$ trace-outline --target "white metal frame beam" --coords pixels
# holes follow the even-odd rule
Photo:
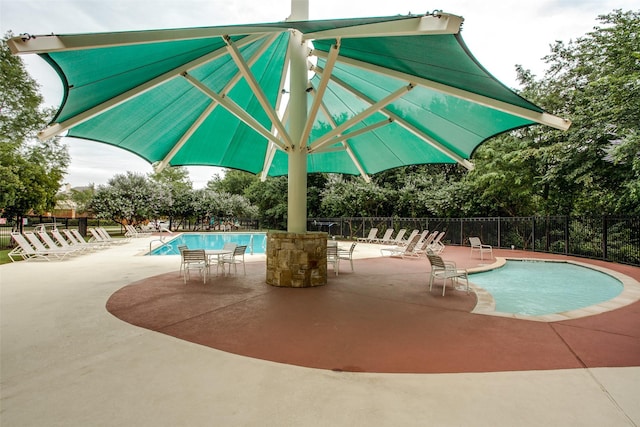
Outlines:
[[[331,74],[337,58],[339,54],[340,44],[340,39],[338,39],[336,43],[332,46],[324,68],[325,72],[322,76],[318,86],[315,91],[313,102],[307,116],[307,122],[306,122],[301,140],[302,147],[307,146],[308,139],[323,98],[325,92],[330,79]]]
[[[245,61],[237,47],[229,36],[223,36],[224,39],[227,45],[227,50],[234,61],[265,112],[271,121],[273,126],[277,129],[278,133],[290,147],[293,144],[291,138],[288,133],[277,114],[276,110],[271,106],[265,94],[246,61]]]
[[[225,95],[219,95],[210,89],[201,82],[186,72],[181,75],[188,81],[188,82],[212,99],[217,102],[244,123],[258,133],[274,143],[284,150],[286,150],[285,145],[274,135],[265,128],[242,108]]]
[[[383,109],[387,105],[404,95],[415,87],[412,83],[409,83],[386,96],[386,97],[376,102],[372,102],[370,106],[343,123],[342,124],[311,143],[309,150],[317,150],[326,145],[332,143],[334,137],[344,132],[355,124],[360,122],[366,118]]]
[[[182,136],[176,144],[163,159],[155,167],[156,172],[160,172],[167,167],[172,159],[197,129],[219,104],[215,101],[212,102],[198,118],[194,124]],[[274,34],[267,40],[261,46],[251,57],[248,62],[249,66],[255,63],[266,50],[275,40],[278,35]],[[227,93],[241,80],[242,75],[239,71],[234,77],[229,80],[223,89],[222,93]]]
[[[401,126],[436,149],[443,153],[469,170],[474,170],[474,165],[469,160],[465,159],[456,153],[445,147],[399,116],[392,112],[386,109],[380,111],[396,123]],[[332,76],[332,80],[336,83],[362,100],[368,103],[373,103],[374,101],[363,93],[357,90],[335,76]],[[317,67],[318,72],[321,72],[321,68]]]
[[[390,21],[369,24],[365,24],[346,28],[339,28],[304,34],[303,38],[306,40],[314,40],[340,38],[352,38],[375,37],[417,35],[456,34],[460,31],[461,25],[464,19],[462,17],[445,13],[441,13],[436,15],[427,15]]]

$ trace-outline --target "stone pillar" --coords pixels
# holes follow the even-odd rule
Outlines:
[[[319,232],[296,233],[272,231],[267,233],[266,254],[267,258],[266,279],[267,284],[280,287],[308,287],[321,286],[327,284],[327,262],[326,257],[327,233]]]

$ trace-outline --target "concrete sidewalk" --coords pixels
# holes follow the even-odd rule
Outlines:
[[[372,374],[337,372],[299,367],[243,357],[191,343],[127,324],[109,314],[104,307],[110,296],[125,285],[155,275],[178,271],[178,257],[146,257],[138,255],[149,247],[149,239],[136,239],[125,245],[59,262],[23,262],[0,266],[0,359],[1,396],[0,423],[4,426],[170,426],[253,425],[334,426],[460,425],[465,426],[640,426],[640,367],[466,374]]]

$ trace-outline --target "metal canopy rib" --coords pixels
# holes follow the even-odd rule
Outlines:
[[[332,138],[343,132],[350,127],[377,112],[381,110],[387,105],[411,90],[416,86],[410,83],[405,86],[403,86],[377,102],[373,102],[371,106],[367,108],[363,111],[357,114],[336,128],[317,139],[310,144],[310,150],[317,150],[323,146],[331,143]]]
[[[463,166],[469,170],[474,170],[474,165],[470,162],[449,149],[445,147],[404,119],[391,111],[387,109],[382,109],[380,112],[386,115],[395,123],[399,125],[444,154]],[[332,75],[331,80],[362,100],[370,104],[376,102],[365,94],[357,90],[340,79]],[[322,69],[320,67],[316,67],[317,73],[322,73]]]
[[[229,36],[224,36],[228,51],[256,97],[258,101],[269,118],[278,131],[279,135],[285,140],[288,146],[293,145],[291,138],[279,118],[275,110],[270,104],[260,85],[251,71],[249,66],[244,59],[234,43]]]
[[[215,108],[219,105],[217,101],[212,100],[212,103],[194,123],[180,139],[165,157],[155,167],[156,172],[160,172],[168,166],[171,160],[179,151],[198,128],[202,124]],[[248,66],[252,66],[267,49],[271,46],[278,36],[277,34],[273,34],[269,39],[263,43],[259,50],[256,51],[247,62]],[[229,80],[223,89],[222,93],[228,93],[240,80],[242,76],[242,72],[239,72]]]
[[[181,75],[186,79],[186,80],[203,93],[227,109],[232,114],[251,128],[284,150],[286,149],[284,144],[266,129],[256,120],[251,116],[242,108],[235,103],[229,98],[225,96],[217,94],[201,82],[186,72]]]

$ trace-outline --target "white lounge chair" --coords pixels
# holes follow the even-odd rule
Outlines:
[[[392,228],[390,228],[386,230],[382,238],[378,238],[372,239],[371,243],[383,243],[388,241],[391,240],[391,237],[394,231],[394,229]]]
[[[483,260],[483,253],[488,252],[493,260],[492,246],[484,244],[482,244],[480,237],[469,237],[469,241],[471,248],[470,256],[472,256],[475,251],[479,252],[481,260]]]
[[[360,242],[369,243],[375,240],[378,232],[378,228],[371,228],[369,232],[369,235],[365,238],[358,238],[357,241]]]
[[[64,244],[59,244],[55,242],[51,236],[45,231],[39,231],[37,234],[42,241],[46,246],[47,248],[54,249],[63,249],[73,253],[78,253],[84,250],[78,247],[73,247],[63,240]]]
[[[113,244],[122,244],[127,243],[128,239],[117,239],[113,238],[107,230],[103,227],[95,227],[96,232],[101,236],[103,241],[106,242]]]
[[[416,234],[407,246],[396,246],[384,248],[380,248],[381,255],[385,256],[387,252],[387,256],[398,257],[398,256],[403,258],[408,257],[417,257],[421,254],[415,253],[416,246],[420,238],[420,236]]]
[[[453,286],[458,283],[458,279],[463,278],[466,280],[466,292],[469,293],[469,281],[467,271],[466,269],[458,269],[454,261],[445,261],[438,255],[432,253],[428,253],[427,256],[431,265],[431,269],[429,283],[429,290],[431,292],[434,280],[439,278],[443,280],[443,287],[442,296],[445,295],[447,280],[450,279]]]
[[[436,254],[439,254],[443,252],[445,248],[445,246],[441,241],[442,238],[445,234],[445,232],[441,232],[437,234],[437,235],[433,240],[429,246],[428,249],[432,252]]]
[[[402,241],[397,244],[401,245],[406,245],[413,240],[414,237],[419,234],[419,230],[415,229],[411,232],[411,233],[407,239],[403,239]]]
[[[60,248],[46,248],[44,245],[33,232],[25,232],[21,235],[23,236],[23,241],[26,245],[20,244],[25,252],[29,252],[28,246],[32,247],[31,257],[44,258],[48,260],[54,259],[61,260],[68,256],[73,252]],[[19,237],[12,234],[12,237],[18,242]]]
[[[389,244],[402,245],[404,236],[406,233],[406,228],[405,230],[404,228],[399,230],[395,238],[386,240],[381,243],[384,243]]]

